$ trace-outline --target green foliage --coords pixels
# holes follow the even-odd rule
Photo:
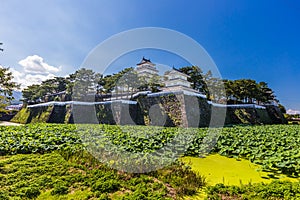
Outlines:
[[[10,121],[12,122],[24,124],[29,123],[29,120],[30,112],[28,108],[22,108]]]
[[[243,124],[250,124],[251,122],[251,115],[250,113],[245,110],[247,109],[236,109],[235,108],[234,113]]]
[[[7,68],[0,66],[0,112],[6,112],[5,109],[5,108],[10,102],[13,99],[12,94],[13,90],[19,88],[19,85],[15,82],[11,81],[13,80],[13,77],[12,72],[9,71],[9,68]]]
[[[22,91],[25,102],[30,103],[36,103],[42,101],[51,101],[59,99],[58,95],[57,97],[50,95],[53,94],[61,92],[66,91],[68,87],[71,83],[69,77],[66,78],[62,77],[53,77],[55,78],[45,80],[40,84],[34,84],[29,86]]]
[[[255,80],[247,79],[240,79],[238,80],[224,80],[224,84],[226,92],[226,98],[229,103],[255,103],[253,102],[262,103],[269,103],[273,101],[277,101],[276,97],[273,90],[269,88],[267,83],[265,82],[261,82],[257,83]]]
[[[248,159],[252,162],[261,165],[263,170],[273,173],[283,173],[292,176],[299,176],[300,170],[300,140],[299,136],[300,126],[277,125],[268,125],[266,126],[238,126],[231,128],[223,128],[213,151],[229,157],[240,157]],[[201,143],[204,135],[200,132],[189,147],[186,155],[202,155],[202,150],[206,145]]]
[[[223,82],[220,78],[213,77],[212,73],[209,69],[209,71],[205,73],[197,66],[187,66],[179,69],[179,71],[189,75],[189,76],[187,80],[191,83],[191,87],[196,90],[201,92],[202,93],[206,94],[207,98],[210,100],[216,101],[216,102],[221,100],[225,95],[225,90]]]
[[[94,71],[87,69],[83,68],[76,71],[75,73],[71,74],[67,77],[56,77],[44,81],[40,84],[31,85],[26,88],[22,91],[25,102],[30,103],[37,103],[47,101],[57,101],[66,100],[68,101],[72,99],[71,97],[72,95],[78,100],[84,100],[88,94],[92,92],[96,93],[97,84],[100,78],[100,74],[94,72]],[[56,94],[61,92],[66,92],[60,96]]]
[[[206,183],[202,176],[194,174],[190,169],[182,164],[177,163],[167,168],[146,175],[140,174],[134,174],[120,173],[105,166],[87,152],[85,151],[81,142],[81,134],[85,134],[88,132],[82,132],[73,125],[43,124],[29,124],[29,125],[10,127],[0,127],[0,149],[1,155],[23,153],[19,155],[10,156],[0,160],[0,170],[2,174],[0,178],[3,182],[3,190],[0,194],[3,199],[10,197],[31,198],[35,198],[40,195],[43,196],[46,191],[51,191],[47,196],[69,196],[71,191],[89,191],[89,198],[96,197],[102,199],[114,198],[121,199],[168,199],[172,192],[172,197],[193,194]],[[151,152],[155,149],[159,148],[173,137],[171,136],[175,134],[176,129],[164,129],[162,130],[158,127],[150,127],[146,130],[143,126],[137,127],[129,126],[123,127],[123,131],[117,126],[97,125],[94,127],[97,132],[100,130],[104,131],[114,144],[125,147],[128,151],[135,152]],[[155,133],[150,139],[145,132],[145,131]],[[59,149],[59,153],[45,153],[54,151]],[[36,153],[44,153],[43,156]],[[159,141],[163,141],[162,145]]]
[[[150,198],[148,199],[166,198],[170,192],[171,188],[176,191],[176,196],[195,194],[198,188],[205,184],[205,179],[197,174],[192,173],[190,169],[179,163],[146,175],[135,175],[123,173],[119,173],[104,166],[97,160],[85,151],[82,144],[81,134],[93,134],[102,131],[102,136],[120,149],[130,152],[142,152],[147,153],[160,149],[176,138],[178,134],[194,133],[196,137],[189,144],[189,148],[185,155],[203,155],[208,144],[201,144],[208,129],[192,129],[134,126],[123,126],[121,130],[120,126],[102,125],[88,126],[93,129],[81,129],[73,125],[43,124],[30,124],[25,126],[7,127],[0,127],[0,155],[23,153],[44,153],[59,150],[60,154],[70,162],[65,161],[59,154],[53,153],[41,155],[37,154],[11,156],[0,160],[0,178],[3,183],[3,189],[0,193],[2,199],[14,196],[25,198],[33,198],[47,190],[51,190],[51,195],[69,195],[70,191],[77,190],[89,190],[94,197],[109,198],[115,195],[127,199]],[[253,126],[224,128],[215,146],[213,151],[231,157],[239,157],[248,158],[253,162],[261,165],[264,170],[273,173],[283,173],[292,176],[298,176],[300,171],[299,126],[277,125],[268,126]],[[244,188],[227,188],[226,195],[237,196],[244,192]],[[261,191],[261,195],[267,195],[271,198],[275,190],[266,187]],[[297,190],[287,190],[286,195],[299,194]],[[298,186],[291,185],[286,187],[297,188]],[[177,151],[181,149],[180,142]],[[284,195],[277,198],[286,198]],[[278,189],[280,194],[283,192]],[[157,155],[161,159],[165,159]]]
[[[157,158],[161,162],[169,162],[160,156],[162,152],[157,150],[167,146],[171,142],[178,146],[171,146],[176,149],[180,155],[202,155],[213,142],[203,143],[203,139],[207,132],[207,129],[191,129],[177,128],[134,126],[125,126],[101,125],[88,126],[90,129],[82,129],[73,125],[41,124],[30,124],[25,126],[5,127],[0,127],[0,155],[23,153],[47,152],[55,150],[68,150],[72,152],[83,148],[81,134],[84,134],[85,138],[91,137],[93,145],[99,144],[98,147],[99,151],[105,150],[103,144],[107,144],[108,140],[112,146],[105,146],[106,149],[111,147],[110,152],[119,151],[138,153],[146,153],[157,152]],[[267,126],[248,126],[244,127],[238,126],[230,128],[223,128],[218,140],[212,151],[231,157],[240,157],[248,159],[253,162],[261,165],[263,170],[275,173],[282,173],[294,176],[299,176],[300,170],[300,140],[299,136],[300,126],[276,125],[269,125]],[[184,140],[180,137],[187,137],[194,134],[193,140],[186,139]],[[101,133],[101,136],[97,142],[93,138]],[[183,151],[187,145],[189,146],[186,152]],[[89,144],[89,140],[85,140],[85,145]],[[158,161],[155,159],[149,163]]]
[[[42,190],[47,188],[49,189],[53,187],[55,180],[61,180],[63,176],[68,170],[68,164],[60,157],[56,154],[46,154],[44,155],[32,154],[30,155],[19,155],[7,157],[0,160],[0,170],[2,175],[1,180],[1,189],[9,198],[15,197],[15,198],[19,197],[22,199],[31,199],[35,198],[40,195]]]
[[[201,92],[206,92],[206,91],[207,88],[205,88],[206,84],[204,78],[203,71],[197,66],[187,66],[179,69],[179,71],[188,75],[189,75],[188,79],[187,80],[192,83],[191,84],[192,88]]]
[[[50,116],[54,107],[55,106],[45,106],[45,107],[27,108],[22,108],[11,120],[11,122],[14,122],[23,124],[32,123],[44,123],[48,122]]]
[[[191,169],[190,167],[180,162],[177,163],[162,170],[159,170],[155,172],[153,172],[153,176],[154,176],[163,181],[169,183],[172,187],[177,189],[176,190],[179,196],[188,195],[192,195],[196,194],[201,187],[206,185],[206,181],[205,177],[197,173],[190,173]],[[167,169],[168,173],[165,173]]]
[[[75,73],[70,75],[71,85],[70,85],[72,92],[71,90],[72,98],[73,100],[82,101],[94,101],[94,99],[89,99],[88,94],[92,93],[96,95],[97,84],[99,81],[101,76],[99,73],[95,73],[93,70],[89,69],[82,68],[78,70]]]
[[[66,124],[70,123],[70,121],[72,113],[72,109],[71,105],[66,105],[66,111],[64,119],[64,123]]]
[[[300,182],[294,182],[294,183],[286,181],[274,181],[269,184],[262,183],[242,185],[240,186],[226,186],[222,184],[218,184],[214,186],[209,186],[207,189],[207,195],[208,193],[207,199],[211,200],[220,199],[265,199],[269,200],[274,199],[278,199],[295,200],[300,198]]]
[[[106,192],[113,192],[118,190],[120,186],[119,182],[118,181],[113,179],[105,180],[105,178],[101,178],[95,182],[92,186],[92,191],[97,191],[101,193]]]
[[[30,117],[30,123],[44,123],[48,122],[50,116],[54,107],[55,106],[49,106],[47,107],[43,107],[31,108],[32,110],[30,114],[31,114]]]
[[[25,187],[20,190],[21,192],[22,193],[23,193],[25,197],[29,199],[33,199],[39,196],[40,195],[40,191],[38,186],[32,186],[30,187]]]
[[[75,125],[68,125],[60,126],[53,124],[29,124],[31,125],[17,126],[6,127],[4,126],[0,126],[0,155],[12,154],[23,153],[41,153],[45,152],[59,149],[64,148],[71,148],[75,147],[80,144],[81,140],[75,133]]]
[[[1,186],[0,195],[1,199],[33,199],[43,197],[46,199],[67,199],[71,198],[73,194],[82,191],[86,199],[155,199],[170,199],[170,194],[173,197],[186,195],[182,189],[183,185],[173,187],[173,180],[182,180],[179,182],[188,182],[188,177],[192,176],[193,172],[182,165],[175,164],[170,168],[162,169],[151,174],[131,174],[118,172],[105,166],[100,163],[90,163],[87,157],[80,159],[82,163],[72,160],[66,160],[60,156],[57,152],[42,154],[24,154],[2,157],[0,161],[1,181]],[[194,192],[203,185],[194,182]],[[162,179],[164,174],[166,178]],[[177,173],[169,175],[175,172]]]
[[[286,109],[282,104],[278,104],[278,107],[283,114],[286,114]]]
[[[68,194],[68,187],[64,185],[57,184],[57,186],[56,184],[51,192],[51,195],[59,195]]]

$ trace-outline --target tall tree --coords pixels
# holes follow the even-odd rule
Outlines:
[[[70,79],[72,96],[73,100],[85,100],[94,101],[94,98],[97,91],[99,81],[101,77],[101,74],[97,73],[96,73],[92,70],[84,68],[78,69],[75,73],[70,75]]]
[[[34,85],[31,85],[22,90],[23,97],[25,102],[28,103],[33,103],[37,101],[37,100],[41,98],[40,93],[40,85],[36,84],[32,84]]]
[[[197,66],[188,66],[180,68],[179,67],[179,71],[188,75],[189,75],[188,79],[187,79],[190,83],[191,81],[191,87],[196,90],[201,92],[205,93],[205,86],[206,84],[203,75],[203,71]]]
[[[13,77],[12,72],[9,71],[9,68],[1,67],[0,65],[0,112],[5,111],[5,108],[10,102],[13,98],[13,90],[19,88],[19,85],[15,82],[13,81]]]
[[[223,80],[217,77],[213,77],[212,73],[210,70],[202,76],[205,84],[204,83],[203,88],[204,92],[209,100],[211,100],[215,102],[219,102],[220,100],[226,96],[224,87]]]
[[[241,79],[237,80],[224,80],[227,101],[230,103],[253,103],[255,102],[259,104],[264,103],[270,103],[273,101],[277,101],[275,94],[274,96],[274,91],[268,87],[267,83],[263,82],[258,83],[254,80],[248,79]]]
[[[222,98],[226,97],[225,96],[225,92],[223,84],[223,81],[219,78],[213,77],[212,73],[209,69],[209,71],[205,73],[197,66],[187,66],[179,69],[179,71],[189,75],[189,76],[187,80],[192,83],[191,84],[192,88],[206,95],[209,100],[218,101]]]
[[[127,70],[123,73],[122,73],[121,77],[118,81],[118,85],[122,85],[124,89],[125,89],[127,93],[130,93],[131,98],[133,94],[138,91],[138,87],[140,86],[140,80],[138,76],[136,71],[132,68],[126,68],[129,70]],[[127,88],[127,89],[124,88],[128,87]]]
[[[259,103],[271,103],[273,101],[278,102],[278,100],[277,100],[273,90],[270,88],[269,88],[267,83],[265,82],[259,82],[258,85],[259,91],[257,95],[257,99]]]
[[[30,102],[35,103],[43,101],[50,101],[54,100],[54,96],[50,96],[57,93],[66,91],[70,82],[68,78],[60,77],[53,77],[55,78],[45,80],[40,84],[36,84],[29,86],[22,91],[24,100],[28,103]]]
[[[161,91],[161,87],[165,86],[160,76],[158,75],[152,75],[150,78],[148,77],[143,76],[139,77],[139,82],[138,91],[146,91],[157,92]]]

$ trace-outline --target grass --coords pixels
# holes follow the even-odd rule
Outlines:
[[[282,192],[282,188],[295,187],[289,183],[272,183],[273,180],[287,180],[298,183],[299,178],[289,178],[277,171],[261,171],[262,165],[256,165],[247,160],[224,157],[217,154],[210,155],[204,158],[186,157],[181,159],[186,163],[190,164],[191,168],[179,162],[158,171],[145,174],[133,174],[117,171],[107,167],[100,163],[78,145],[79,139],[75,134],[75,125],[39,124],[18,127],[1,128],[1,144],[0,149],[2,153],[0,157],[0,199],[77,199],[125,199],[170,199],[184,196],[188,199],[200,199],[205,197],[205,191],[196,194],[205,184],[205,178],[199,174],[204,175],[209,185],[208,189],[211,193],[212,199],[220,197],[234,197],[235,193],[251,195],[257,191],[260,186],[273,194],[272,184]],[[294,163],[295,169],[299,169],[298,160],[298,129],[294,126],[267,126],[263,127],[238,127],[229,129],[220,137],[216,147],[228,155],[237,157],[251,155],[257,156],[257,149],[262,155],[258,160],[263,162],[269,159],[275,163],[288,159]],[[121,143],[131,150],[135,151],[146,144],[146,149],[150,150],[153,143],[146,140],[138,141],[133,137],[141,127],[137,129],[127,128],[130,137],[120,134],[114,126],[105,126],[105,130],[110,131],[108,135],[118,136],[113,140],[117,142],[126,141],[131,143]],[[194,154],[199,151],[199,145],[194,144],[193,148]],[[296,190],[287,190],[287,197],[291,196],[293,192],[298,190],[296,185]],[[267,183],[253,188],[250,184]],[[164,138],[157,138],[157,142],[161,144]],[[279,154],[275,154],[277,147],[281,148]],[[164,137],[168,133],[170,138],[172,132],[166,131]],[[277,162],[278,155],[282,156]],[[18,154],[8,156],[7,154]],[[266,151],[270,153],[265,155]],[[146,130],[142,128],[142,132]],[[58,154],[57,149],[60,149]]]
[[[51,200],[80,200],[89,199],[90,196],[92,196],[92,192],[88,190],[82,190],[84,191],[78,190],[73,191],[69,194],[59,196],[55,196],[51,195],[51,190],[43,192],[37,197],[37,200],[46,200],[44,199]]]
[[[12,122],[24,124],[28,123],[28,121],[30,114],[30,110],[29,112],[28,108],[22,108],[10,121]]]
[[[180,164],[175,164],[164,169],[154,172],[146,174],[130,174],[111,169],[94,161],[89,163],[92,159],[80,160],[80,163],[69,160],[65,160],[61,154],[56,152],[41,154],[21,154],[5,156],[0,156],[0,200],[11,199],[107,199],[171,199],[178,198],[184,195],[190,195],[195,194],[197,190],[205,184],[204,179],[191,171],[190,168]]]
[[[249,184],[238,186],[226,186],[223,184],[218,184],[214,186],[209,186],[207,190],[207,195],[206,199],[211,200],[228,199],[249,200],[247,199],[266,200],[300,200],[300,182],[280,181],[276,180],[268,184],[263,183]]]
[[[53,106],[47,106],[49,107],[31,108],[22,108],[10,121],[12,122],[24,124],[31,123],[39,123],[43,122],[44,123],[48,121],[49,117],[50,116],[53,109]]]
[[[30,123],[46,123],[48,120],[53,110],[54,106],[49,106],[47,107],[37,108],[33,108],[33,112],[32,110],[31,115]]]

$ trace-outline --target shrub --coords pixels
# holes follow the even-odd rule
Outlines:
[[[101,179],[99,180],[95,183],[92,186],[92,191],[96,191],[104,193],[105,192],[109,193],[112,192],[117,191],[120,185],[120,183],[116,180],[111,179],[109,180],[103,181],[105,180]]]
[[[68,187],[67,187],[63,185],[56,184],[51,192],[51,195],[59,195],[68,194]]]
[[[22,188],[21,192],[25,195],[24,196],[30,199],[32,199],[38,197],[40,195],[40,191],[38,187],[34,186],[30,186],[32,187],[28,187]]]

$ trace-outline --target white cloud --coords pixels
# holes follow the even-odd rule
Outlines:
[[[8,69],[10,70],[10,73],[11,71],[14,77],[14,81],[16,81],[16,82],[20,80],[21,80],[21,79],[24,74],[18,71],[13,68]]]
[[[56,73],[60,71],[61,69],[61,67],[55,67],[50,65],[45,62],[43,58],[37,55],[32,55],[34,56],[29,56],[24,59],[19,61],[18,63],[23,67],[25,72],[37,74],[47,74]]]
[[[21,85],[20,90],[24,89],[28,86],[35,84],[39,84],[43,81],[54,78],[56,76],[55,73],[59,72],[61,69],[61,67],[55,67],[45,63],[43,58],[37,55],[32,55],[34,56],[29,56],[24,59],[19,61],[19,64],[24,68],[20,70],[15,70],[17,69],[13,68],[8,69],[12,72],[14,79],[13,77],[13,81],[14,81]]]
[[[300,111],[296,110],[288,109],[286,113],[289,114],[293,115],[296,114],[300,114]]]
[[[23,73],[14,69],[15,68],[10,68],[10,70],[12,73],[14,77],[13,81],[14,81],[21,85],[20,88],[21,90],[25,88],[30,85],[36,84],[40,84],[41,82],[46,80],[49,79],[53,78],[56,76],[53,74],[46,74],[48,75],[40,74],[31,74]]]
[[[54,78],[55,76],[54,74],[42,75],[39,74],[35,75],[28,74],[25,76],[25,80],[27,80],[31,82],[30,84],[38,84],[45,80]]]

